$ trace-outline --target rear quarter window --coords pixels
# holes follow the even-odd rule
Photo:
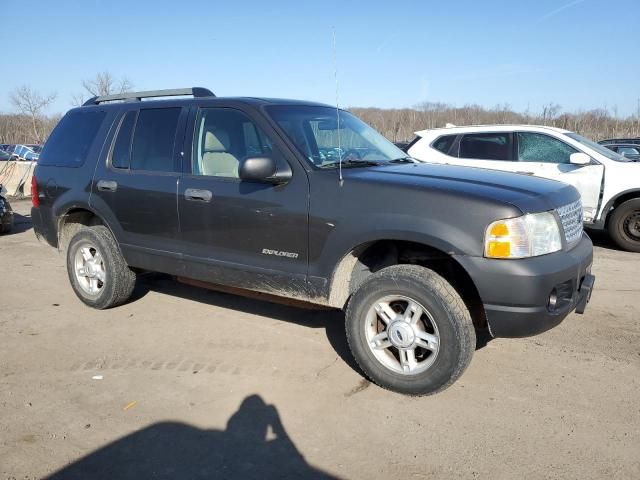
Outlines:
[[[69,167],[79,167],[83,165],[106,115],[106,111],[73,111],[68,113],[62,118],[48,139],[38,161],[38,165]]]
[[[446,135],[438,138],[432,143],[432,147],[437,150],[444,154],[448,154],[457,136],[458,135]]]

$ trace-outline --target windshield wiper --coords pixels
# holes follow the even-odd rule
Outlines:
[[[367,166],[379,166],[384,163],[368,160],[357,160],[351,159],[349,160],[344,160],[341,162],[343,168],[349,168]],[[332,162],[320,166],[320,168],[328,168],[337,167],[340,162]]]
[[[416,163],[416,162],[412,157],[406,156],[408,157],[403,157],[391,160],[387,163]]]

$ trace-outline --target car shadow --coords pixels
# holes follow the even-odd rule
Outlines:
[[[297,306],[285,305],[264,300],[184,284],[174,280],[172,276],[156,273],[146,273],[141,275],[131,300],[134,301],[146,295],[149,291],[153,291],[210,305],[265,317],[311,328],[323,328],[330,344],[342,360],[360,375],[364,375],[351,354],[346,338],[344,324],[344,313],[339,310],[301,304]]]
[[[481,329],[476,331],[476,351],[477,351],[487,346],[488,343],[493,340],[493,338],[488,329]]]
[[[612,250],[622,251],[613,241],[606,230],[585,230],[591,239],[594,246]]]
[[[310,465],[286,432],[275,406],[266,404],[260,396],[252,395],[245,398],[239,408],[229,419],[225,430],[203,429],[177,422],[164,422],[151,425],[106,445],[65,467],[48,477],[52,480],[109,479],[127,480],[150,479],[271,479],[279,478],[331,479],[335,477]]]
[[[185,284],[178,282],[171,276],[158,273],[147,273],[140,275],[138,283],[130,301],[135,301],[145,296],[149,291],[153,291],[214,306],[238,311],[311,328],[319,328],[324,329],[326,337],[332,347],[341,359],[360,376],[366,376],[353,357],[346,338],[344,312],[339,310],[320,307],[300,302],[296,306],[274,303],[276,297],[266,296],[267,300],[247,297],[240,294],[222,292]],[[484,348],[492,338],[487,329],[476,331],[476,350]]]
[[[8,232],[2,235],[6,236],[18,234],[28,231],[32,228],[31,214],[24,215],[14,212],[14,223],[12,229]]]

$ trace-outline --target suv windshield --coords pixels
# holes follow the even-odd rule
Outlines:
[[[606,157],[612,160],[622,162],[627,162],[631,161],[631,160],[595,142],[575,133],[565,133],[565,135],[574,140],[577,141],[583,145],[588,147]]]
[[[317,106],[287,106],[269,106],[266,110],[310,163],[317,167],[326,168],[337,167],[341,158],[345,167],[376,165],[403,161],[412,162],[405,153],[375,130],[348,112],[340,110],[338,118],[336,108]]]

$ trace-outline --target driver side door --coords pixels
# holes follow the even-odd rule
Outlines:
[[[306,297],[309,189],[307,175],[295,158],[289,158],[285,146],[269,127],[240,109],[225,107],[207,107],[192,110],[187,133],[187,141],[185,145],[185,169],[178,185],[179,236],[187,277],[223,285],[278,294],[285,292],[290,296]],[[239,165],[246,157],[269,156],[275,159],[279,170],[291,169],[292,174],[287,183],[277,184],[240,180],[238,170]]]

